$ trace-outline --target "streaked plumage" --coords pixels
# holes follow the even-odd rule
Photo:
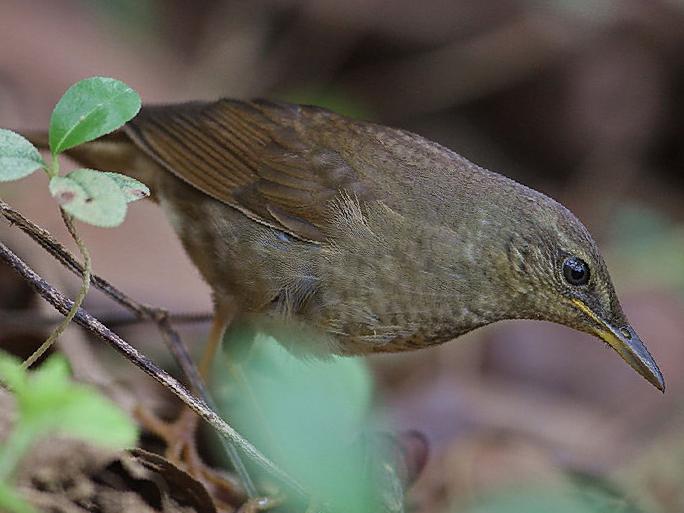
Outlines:
[[[571,212],[543,194],[477,166],[452,151],[412,133],[349,119],[320,108],[261,102],[222,101],[145,108],[122,131],[72,151],[75,159],[98,168],[125,170],[150,186],[154,197],[166,211],[188,253],[213,290],[217,309],[280,335],[280,339],[298,351],[351,354],[412,349],[445,342],[478,327],[502,319],[525,318],[549,320],[600,336],[615,348],[628,363],[661,389],[662,376],[637,337],[622,338],[619,329],[628,326],[599,250],[586,229]],[[592,269],[588,284],[571,287],[563,277],[563,266],[568,257],[578,257]]]

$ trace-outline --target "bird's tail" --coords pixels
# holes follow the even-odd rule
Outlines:
[[[136,152],[135,148],[128,137],[121,130],[67,150],[65,154],[83,166],[108,171],[114,171],[118,169],[130,167],[131,159]],[[49,150],[49,137],[47,131],[26,131],[20,133],[39,149],[44,150]]]
[[[145,156],[129,138],[123,130],[119,130],[90,142],[85,143],[65,151],[66,155],[83,167],[106,171],[118,172],[132,177],[146,184],[152,191],[152,199],[155,199],[155,181],[158,167]],[[49,137],[47,131],[21,131],[20,133],[40,150],[49,150]]]

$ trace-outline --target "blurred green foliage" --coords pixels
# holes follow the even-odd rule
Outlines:
[[[11,476],[26,451],[40,439],[50,434],[59,434],[77,438],[106,447],[116,449],[133,447],[138,437],[137,425],[121,409],[94,389],[72,381],[66,360],[60,355],[52,355],[37,370],[30,372],[22,368],[21,361],[0,351],[0,382],[12,392],[17,404],[17,417],[10,435],[0,446],[0,509],[19,512],[32,511],[8,485]]]
[[[373,453],[374,449],[358,441],[366,426],[372,393],[371,377],[364,362],[360,359],[333,357],[323,360],[304,360],[290,353],[272,338],[258,335],[254,340],[229,338],[223,357],[217,358],[213,381],[214,393],[220,408],[233,425],[322,502],[337,512],[378,512],[391,503],[401,509],[401,487],[396,490],[397,480],[376,479],[371,461],[377,461],[382,455]]]
[[[641,513],[624,499],[597,487],[589,486],[552,486],[543,489],[539,485],[531,487],[505,491],[478,501],[476,505],[468,508],[455,510],[456,513]]]
[[[653,290],[660,289],[674,291],[684,298],[684,227],[674,222],[655,210],[637,205],[622,207],[616,214],[614,224],[610,231],[614,238],[613,243],[607,253],[611,271],[620,283],[628,287]]]

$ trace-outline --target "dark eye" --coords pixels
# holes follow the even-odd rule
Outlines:
[[[581,259],[577,257],[568,257],[563,264],[563,273],[565,278],[568,283],[575,286],[584,285],[588,283],[590,276],[589,266]]]

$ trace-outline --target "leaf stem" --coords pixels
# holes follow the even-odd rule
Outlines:
[[[239,447],[243,454],[293,492],[298,499],[309,496],[300,484],[272,462],[228,424],[211,408],[203,401],[195,397],[178,381],[82,309],[78,310],[74,321],[104,340],[130,361],[169,390],[187,406],[194,411],[224,437]],[[4,261],[13,269],[42,297],[65,316],[74,304],[38,275],[0,241],[0,260]]]
[[[102,278],[93,274],[91,278],[92,285],[143,320],[150,320],[156,323],[164,341],[169,348],[186,378],[202,399],[198,401],[179,384],[173,384],[171,378],[111,332],[97,321],[81,310],[75,317],[76,322],[101,338],[111,345],[137,366],[150,375],[174,394],[214,428],[220,435],[224,443],[231,443],[256,464],[283,484],[299,498],[307,496],[300,484],[281,470],[272,462],[260,453],[214,413],[217,409],[182,339],[171,323],[172,318],[165,310],[138,302]],[[85,270],[75,257],[48,232],[27,219],[9,205],[0,200],[0,214],[28,235],[66,268],[78,276],[83,278]],[[72,308],[69,302],[61,296],[57,303],[39,287],[35,281],[41,279],[4,246],[0,240],[0,260],[4,260],[22,276],[43,297],[64,315]],[[91,321],[83,321],[87,316]]]
[[[92,263],[90,254],[85,244],[76,231],[73,221],[70,215],[60,208],[62,218],[72,238],[76,243],[83,258],[83,274],[81,287],[72,307],[64,319],[52,332],[42,345],[22,363],[22,368],[27,368],[34,364],[54,343],[69,325],[78,311],[86,296],[90,285],[92,269]]]
[[[59,176],[60,165],[59,164],[59,158],[54,154],[49,165],[43,167],[47,173],[49,178],[53,178],[54,177]]]

